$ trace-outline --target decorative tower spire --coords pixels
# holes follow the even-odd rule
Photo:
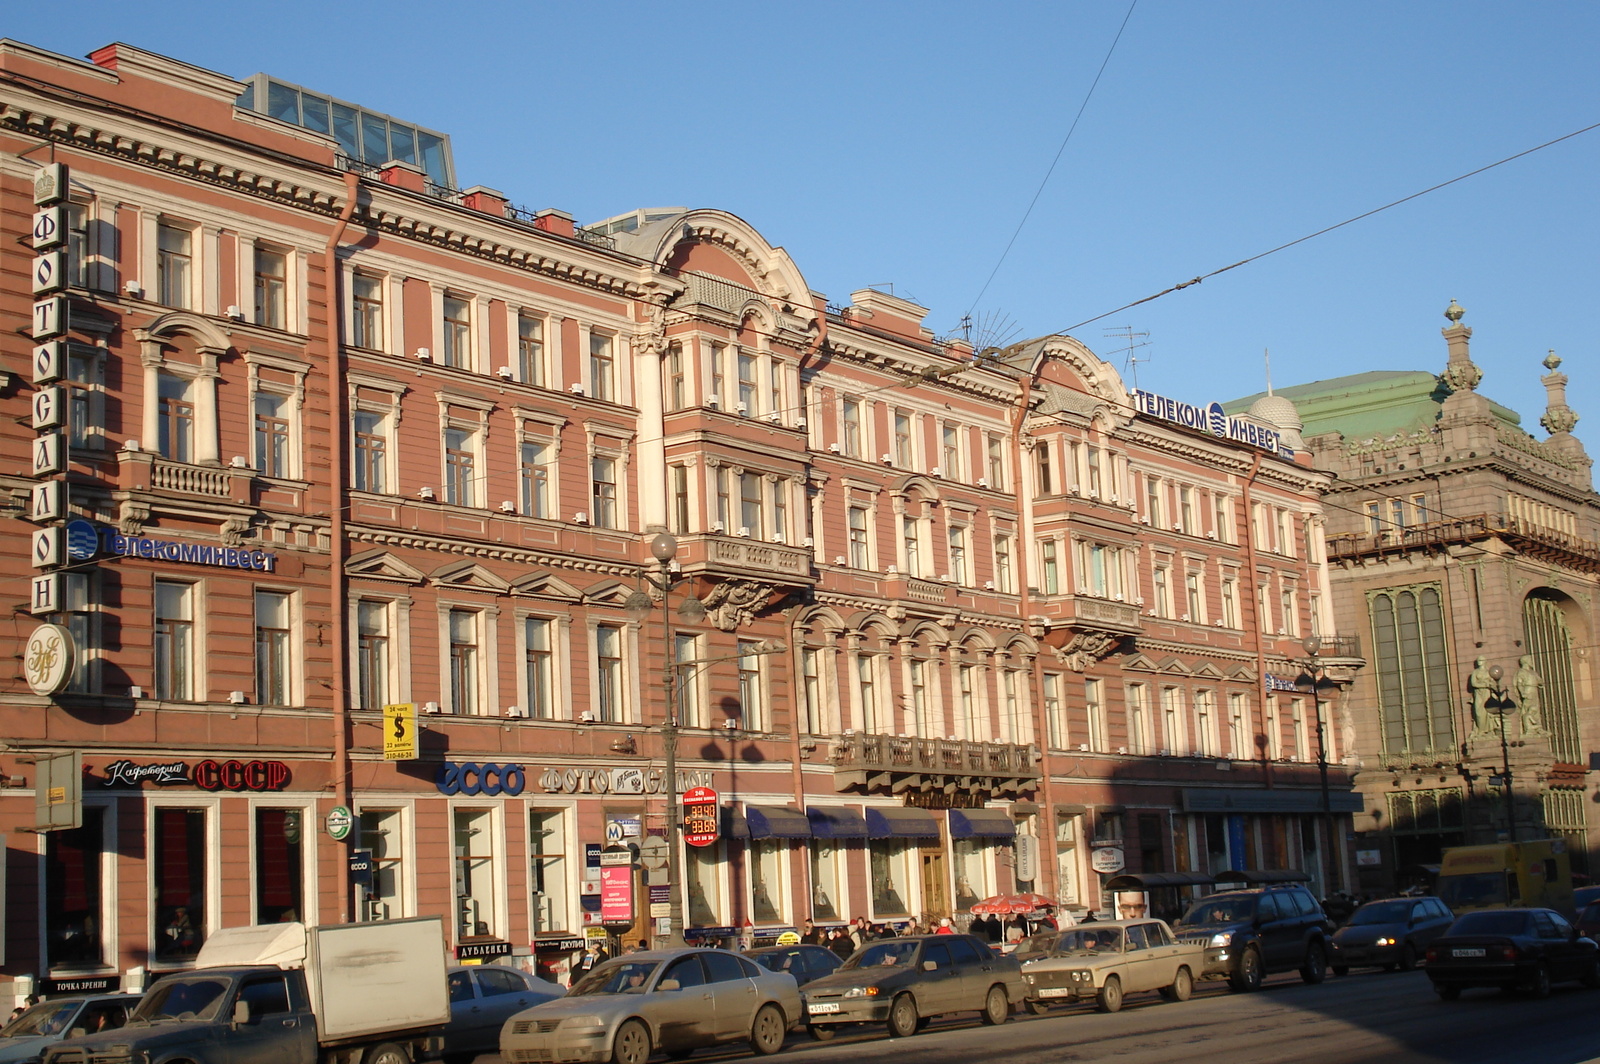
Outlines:
[[[1540,424],[1553,436],[1571,433],[1580,417],[1566,404],[1566,387],[1569,377],[1557,371],[1563,360],[1551,349],[1542,363],[1549,373],[1540,378],[1547,391],[1547,409],[1540,419]]]
[[[1482,371],[1470,360],[1469,345],[1472,329],[1460,323],[1465,311],[1453,298],[1443,315],[1452,323],[1441,331],[1448,344],[1448,364],[1442,376],[1446,384],[1456,392],[1472,392],[1483,377]]]

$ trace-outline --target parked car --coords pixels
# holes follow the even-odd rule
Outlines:
[[[1579,912],[1575,925],[1583,936],[1600,941],[1600,901],[1596,901],[1589,904]]]
[[[1157,991],[1169,1001],[1186,1001],[1191,995],[1195,975],[1205,965],[1205,947],[1197,942],[1180,942],[1163,920],[1141,919],[1088,924],[1060,932],[1054,948],[1046,955],[1023,963],[1023,978],[1027,985],[1026,1005],[1033,1013],[1043,1013],[1051,1003],[1094,1001],[1101,1012],[1118,1012],[1127,993]]]
[[[786,972],[795,978],[798,985],[803,988],[813,980],[832,973],[843,963],[843,958],[833,951],[819,945],[799,944],[788,946],[774,946],[746,951],[745,955],[769,971]]]
[[[1553,982],[1578,981],[1588,987],[1600,987],[1600,945],[1583,936],[1556,911],[1545,909],[1503,909],[1465,913],[1427,951],[1427,974],[1440,998],[1448,1001],[1457,999],[1465,988],[1494,987],[1525,990],[1537,997],[1548,996]]]
[[[1573,903],[1576,910],[1581,911],[1589,905],[1600,901],[1600,885],[1575,888],[1573,892]]]
[[[1181,941],[1202,943],[1207,950],[1203,978],[1226,978],[1234,991],[1253,991],[1259,988],[1266,974],[1297,969],[1307,984],[1320,983],[1326,976],[1331,922],[1307,888],[1297,883],[1219,892],[1194,902],[1173,930]]]
[[[450,968],[447,973],[451,1018],[444,1031],[443,1064],[469,1064],[478,1054],[498,1052],[501,1028],[511,1016],[533,1006],[565,995],[565,988],[510,967],[495,965],[463,965]]]
[[[831,1039],[844,1024],[885,1023],[891,1037],[906,1037],[923,1028],[932,1017],[961,1011],[979,1011],[985,1024],[1000,1024],[1009,1018],[1013,1004],[1026,997],[1019,964],[1014,957],[997,955],[975,936],[960,934],[903,937],[872,942],[851,955],[837,971],[807,985],[807,1018],[811,1035],[820,1040]]]
[[[744,1040],[758,1056],[779,1052],[790,1027],[803,1015],[796,981],[790,974],[772,972],[737,954],[719,949],[692,948],[635,952],[597,965],[572,985],[566,996],[515,1014],[501,1030],[500,1051],[504,1064],[545,1064],[552,1061],[611,1061],[615,1064],[642,1064],[657,1050],[684,1057],[698,1048]]]
[[[1004,950],[1020,962],[1025,965],[1028,961],[1049,955],[1065,931],[1051,929],[1039,931],[1016,942],[1012,949]]]
[[[125,1024],[127,1017],[139,1000],[139,996],[132,994],[111,994],[52,999],[31,1006],[0,1029],[0,1064],[30,1064],[39,1060],[45,1047],[63,1039],[120,1028]]]
[[[1446,932],[1456,917],[1440,899],[1433,897],[1404,897],[1371,901],[1359,907],[1344,926],[1334,933],[1330,943],[1332,972],[1343,976],[1353,967],[1380,966],[1386,970],[1413,970],[1431,942]]]

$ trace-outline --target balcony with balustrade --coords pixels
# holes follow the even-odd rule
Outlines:
[[[841,792],[881,794],[980,792],[992,796],[1016,797],[1034,790],[1041,776],[1040,753],[1033,745],[948,739],[925,739],[901,735],[871,734],[848,731],[834,738],[830,758],[835,770],[835,788]]]

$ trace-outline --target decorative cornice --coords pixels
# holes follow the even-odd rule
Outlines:
[[[643,566],[600,562],[593,559],[523,550],[490,543],[476,543],[371,527],[346,526],[347,537],[351,542],[420,550],[510,562],[517,564],[619,577],[635,576]]]

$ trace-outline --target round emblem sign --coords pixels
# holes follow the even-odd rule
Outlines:
[[[24,650],[24,668],[27,681],[34,693],[43,696],[53,695],[63,690],[73,675],[76,655],[75,642],[69,630],[61,625],[44,624],[36,628],[29,638]]]
[[[325,823],[328,835],[335,841],[342,841],[349,836],[353,823],[353,818],[350,810],[343,806],[337,806],[327,814]]]
[[[95,525],[88,521],[79,519],[69,522],[65,527],[67,553],[72,560],[86,560],[94,557],[99,548],[99,533]]]
[[[1120,846],[1098,847],[1093,852],[1091,858],[1091,866],[1095,872],[1103,874],[1115,874],[1123,870],[1125,866],[1125,856],[1124,851]]]

